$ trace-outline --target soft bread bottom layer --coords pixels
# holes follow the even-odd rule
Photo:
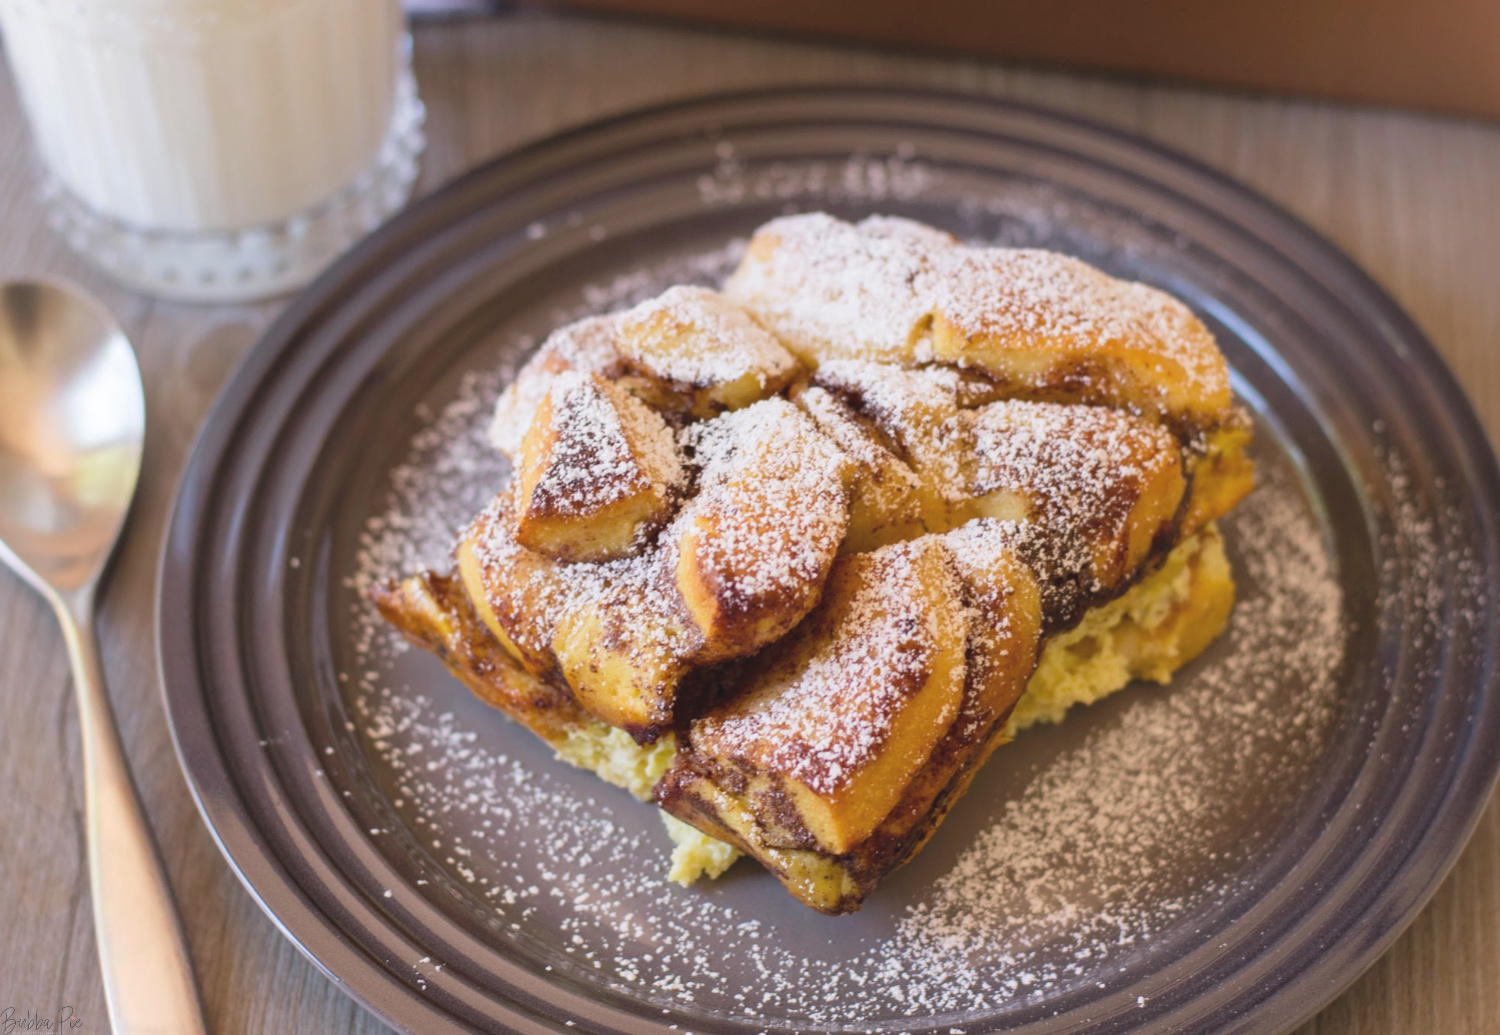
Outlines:
[[[1078,625],[1048,640],[1025,692],[1014,709],[1002,736],[1008,740],[1021,730],[1041,722],[1057,723],[1074,705],[1091,704],[1139,679],[1167,684],[1178,669],[1201,653],[1224,630],[1235,599],[1235,585],[1218,528],[1211,524],[1173,549],[1159,566],[1119,598],[1087,611]]]
[[[592,771],[608,783],[625,789],[643,802],[651,801],[656,783],[671,764],[676,751],[675,738],[669,733],[651,745],[641,745],[623,731],[590,718],[570,731],[564,740],[554,744],[556,757],[576,767]],[[686,887],[701,878],[714,878],[720,875],[742,855],[738,850],[665,812],[659,812],[674,845],[668,878]]]
[[[996,743],[1008,741],[1019,731],[1037,723],[1060,721],[1073,705],[1092,703],[1141,678],[1163,683],[1210,644],[1225,627],[1236,590],[1218,529],[1212,524],[1175,547],[1158,567],[1117,599],[1089,610],[1075,627],[1053,636],[1043,649],[1038,665]],[[457,676],[477,694],[550,743],[561,760],[588,770],[646,802],[676,754],[676,742],[669,734],[648,747],[585,713],[568,696],[524,672],[479,622],[454,578],[429,574],[412,577],[375,595],[382,613],[415,643],[437,653]],[[722,873],[742,854],[733,847],[663,812],[674,847],[669,878],[683,885]],[[806,851],[779,852],[783,869],[806,870],[805,879],[838,895],[839,875],[821,872],[833,859]]]

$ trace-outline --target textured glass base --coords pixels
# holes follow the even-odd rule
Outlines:
[[[282,222],[236,231],[151,231],[122,223],[92,210],[47,173],[41,185],[50,224],[79,252],[114,278],[141,291],[166,298],[197,302],[249,301],[286,293],[307,283],[339,254],[406,204],[418,173],[418,159],[425,145],[425,111],[407,60],[399,75],[391,125],[372,166],[326,202],[309,211]]]

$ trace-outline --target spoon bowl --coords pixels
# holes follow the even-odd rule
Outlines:
[[[145,403],[134,353],[123,331],[99,302],[59,284],[46,282],[12,282],[0,286],[0,548],[5,560],[42,593],[79,591],[102,570],[127,515],[139,474],[145,427]]]
[[[106,691],[94,630],[95,592],[128,514],[140,471],[146,408],[139,371],[129,340],[102,305],[80,291],[50,282],[0,282],[0,558],[53,604],[73,671],[82,744],[86,842],[95,932],[112,1031],[121,1033],[158,1032],[203,1035],[204,1026],[186,943],[162,863],[130,775]]]

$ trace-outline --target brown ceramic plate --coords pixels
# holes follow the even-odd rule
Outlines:
[[[287,310],[235,376],[197,443],[167,537],[160,604],[160,650],[176,743],[207,822],[250,891],[308,956],[375,1012],[407,1031],[962,1031],[1281,1030],[1311,1015],[1367,967],[1421,908],[1461,848],[1491,788],[1500,754],[1495,668],[1500,482],[1484,435],[1455,383],[1411,322],[1350,261],[1283,211],[1206,169],[1134,139],[1040,111],[928,93],[816,90],[743,95],[662,108],[592,126],[497,160],[414,207],[345,257]],[[359,598],[364,579],[443,553],[449,535],[496,487],[504,466],[480,447],[483,412],[506,375],[552,326],[686,281],[721,278],[748,232],[775,213],[812,209],[907,214],[973,239],[1056,248],[1179,294],[1214,328],[1258,425],[1263,487],[1224,525],[1242,589],[1233,629],[1169,688],[1136,687],[1001,750],[925,851],[850,918],[813,915],[747,862],[713,885],[681,890],[660,878],[667,842],[651,809],[556,761],[517,727],[476,702],[429,657],[400,650]]]

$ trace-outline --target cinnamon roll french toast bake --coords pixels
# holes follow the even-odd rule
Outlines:
[[[512,479],[459,537],[451,571],[415,573],[373,591],[382,614],[416,644],[432,651],[475,693],[548,742],[563,757],[663,808],[674,842],[673,879],[715,876],[741,854],[753,855],[803,902],[825,913],[847,913],[924,844],[991,752],[1025,727],[1144,679],[1165,682],[1223,630],[1235,589],[1215,523],[1251,489],[1250,422],[1233,401],[1225,362],[1207,328],[1175,298],[1052,252],[969,246],[917,222],[876,216],[854,225],[814,213],[777,219],[758,230],[724,290],[678,286],[623,313],[586,319],[553,332],[497,403],[490,439],[512,462]]]

